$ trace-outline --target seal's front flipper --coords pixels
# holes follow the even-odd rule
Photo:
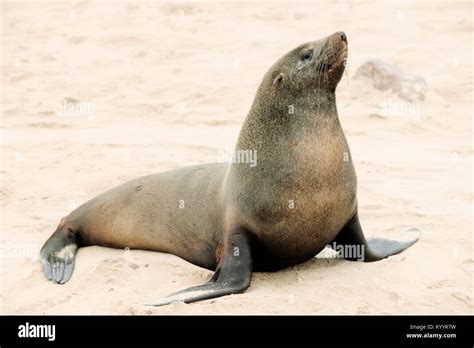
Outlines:
[[[149,304],[152,306],[161,306],[176,302],[190,303],[232,294],[244,292],[250,285],[252,273],[252,243],[253,238],[251,234],[243,229],[232,234],[225,243],[222,256],[218,262],[217,268],[212,278],[205,284],[188,288],[169,295],[162,301],[156,304]]]
[[[398,241],[386,239],[376,238],[369,239],[368,242],[369,249],[375,251],[384,258],[397,254],[401,252],[417,242],[421,234],[421,231],[417,229],[411,229],[410,232],[416,233],[416,237],[408,241]]]
[[[365,239],[359,220],[357,212],[352,219],[346,224],[333,241],[331,245],[336,251],[339,251],[346,260],[355,261],[361,261],[368,262],[377,261],[399,253],[414,244],[420,237],[420,230],[416,229],[412,229],[417,235],[409,241],[403,242],[377,238],[371,239],[368,241]]]
[[[66,228],[59,228],[46,242],[43,246],[40,253],[44,272],[47,278],[58,284],[64,284],[71,278],[74,268],[75,255],[78,248],[77,235],[73,230]]]

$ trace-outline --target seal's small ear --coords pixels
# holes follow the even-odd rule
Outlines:
[[[274,79],[273,83],[273,87],[275,87],[275,88],[279,86],[283,80],[284,76],[284,75],[285,74],[281,73]]]

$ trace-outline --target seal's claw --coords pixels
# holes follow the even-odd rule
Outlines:
[[[65,266],[63,261],[56,258],[54,262],[53,263],[53,281],[57,283],[60,283],[64,274],[64,268]]]

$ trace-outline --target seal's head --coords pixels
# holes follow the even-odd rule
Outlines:
[[[268,72],[264,81],[272,86],[273,93],[296,94],[301,94],[302,91],[314,90],[334,92],[337,85],[343,74],[348,51],[347,38],[344,32],[336,32],[328,37],[301,45],[289,52],[277,61]]]

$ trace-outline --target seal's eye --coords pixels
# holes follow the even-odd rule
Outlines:
[[[308,61],[312,59],[313,54],[313,50],[310,50],[308,51],[303,55],[302,60],[304,61]]]

